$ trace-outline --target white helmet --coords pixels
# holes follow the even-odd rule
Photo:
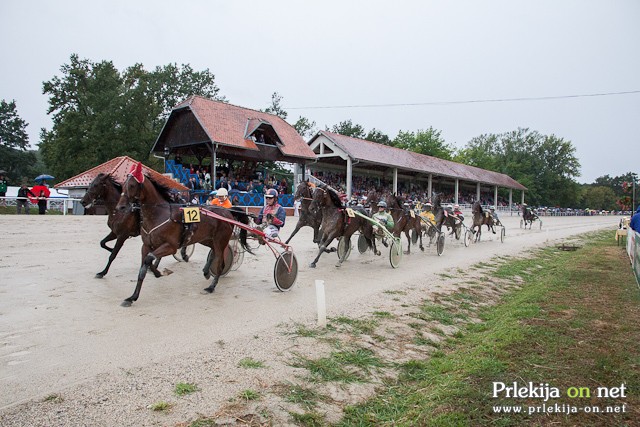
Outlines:
[[[460,206],[457,204],[456,204],[452,207],[455,209],[459,209]]]
[[[491,210],[496,210],[496,207],[495,206],[491,206],[490,209]]]
[[[218,197],[223,196],[228,196],[228,192],[227,189],[223,188],[219,188],[216,193],[216,194]]]

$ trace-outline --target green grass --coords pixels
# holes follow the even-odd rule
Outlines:
[[[170,410],[173,405],[171,403],[163,401],[161,401],[153,404],[149,406],[149,409],[160,412]]]
[[[254,360],[255,359],[249,358],[245,358],[241,360],[240,360],[238,364],[239,367],[250,369],[255,369],[264,368],[265,366],[263,362]]]
[[[281,392],[279,394],[288,402],[301,405],[305,410],[310,410],[316,407],[318,402],[327,400],[326,396],[324,396],[311,388],[308,388],[297,384],[287,383],[280,387]]]
[[[521,288],[507,293],[498,305],[482,309],[478,315],[484,322],[468,325],[425,359],[411,360],[400,365],[400,377],[375,398],[360,405],[347,407],[340,426],[519,426],[523,425],[598,426],[602,425],[633,426],[640,417],[640,375],[638,349],[640,338],[640,295],[624,251],[614,246],[609,231],[592,236],[580,251],[559,253],[553,247],[527,254],[525,258],[507,261],[491,266],[494,270],[490,275],[497,280],[518,281]],[[599,386],[617,387],[624,382],[629,390],[625,399],[569,399],[565,394],[546,403],[554,404],[607,406],[626,403],[627,412],[615,414],[499,414],[492,412],[495,405],[541,405],[540,399],[517,399],[491,396],[494,380],[509,383],[545,382],[565,392],[571,386],[590,387],[593,391]],[[424,304],[420,313],[443,324],[455,322],[457,314],[430,304]]]
[[[332,322],[341,325],[345,325],[350,327],[353,332],[362,334],[371,335],[375,330],[379,323],[379,321],[374,319],[355,319],[347,317],[341,316],[336,318],[331,319]]]
[[[17,208],[14,206],[0,206],[0,215],[17,215]],[[45,215],[62,215],[62,212],[54,209],[49,209]],[[38,215],[39,211],[37,207],[32,206],[29,210],[31,215]],[[21,215],[24,215],[24,209],[21,210]]]
[[[241,399],[246,401],[259,400],[261,396],[259,392],[250,389],[246,389],[246,390],[241,391],[238,396]]]
[[[198,389],[196,385],[195,384],[185,383],[177,383],[175,386],[174,391],[176,395],[181,396],[182,396],[196,392]]]

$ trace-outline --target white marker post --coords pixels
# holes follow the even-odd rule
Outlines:
[[[315,280],[316,292],[317,301],[318,321],[318,326],[322,327],[322,328],[326,327],[326,308],[325,295],[324,280]]]

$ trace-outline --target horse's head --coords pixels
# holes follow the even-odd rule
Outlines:
[[[313,190],[315,188],[315,184],[311,183],[308,181],[302,181],[298,186],[294,194],[294,200],[307,199],[311,199]]]
[[[116,206],[116,210],[120,211],[124,211],[128,208],[135,204],[143,203],[144,195],[144,189],[145,181],[139,182],[130,174],[129,174],[123,186],[122,193],[118,202]]]
[[[483,210],[479,201],[477,201],[473,203],[472,209],[472,213],[477,213],[482,214],[483,212]]]
[[[312,191],[311,203],[309,206],[309,210],[314,213],[319,212],[322,208],[328,204],[329,197],[327,191],[323,188],[317,187]]]
[[[115,189],[117,184],[112,179],[109,174],[101,173],[96,176],[96,177],[91,183],[87,191],[81,200],[81,204],[87,209],[93,206],[94,203],[99,200],[104,199],[109,195],[110,186]]]

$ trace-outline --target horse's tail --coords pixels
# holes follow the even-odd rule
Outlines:
[[[249,225],[249,220],[250,214],[243,211],[239,208],[233,207],[228,211],[233,215],[234,219],[246,225]],[[242,228],[240,230],[239,238],[242,248],[249,253],[254,254],[249,246],[247,242],[247,236],[248,234],[246,229]]]

